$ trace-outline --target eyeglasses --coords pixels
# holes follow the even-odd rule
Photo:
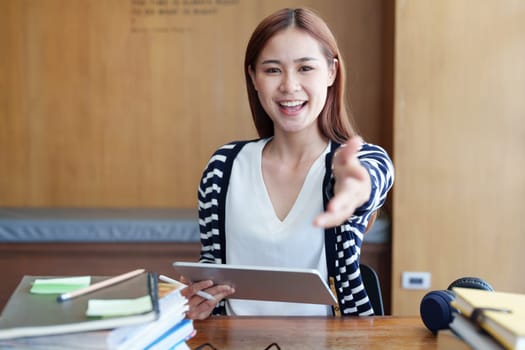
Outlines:
[[[193,350],[220,350],[213,345],[209,343],[203,343],[205,344],[200,345]],[[277,350],[281,350],[280,346],[276,343],[271,343],[271,344],[267,346],[264,350],[270,350],[272,349]]]

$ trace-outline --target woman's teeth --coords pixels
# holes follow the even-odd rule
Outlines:
[[[280,104],[281,106],[290,108],[291,107],[296,107],[301,105],[305,102],[303,101],[288,101],[284,102],[280,102]]]

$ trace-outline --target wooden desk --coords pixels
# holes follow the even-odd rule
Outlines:
[[[437,339],[431,332],[426,329],[419,317],[399,317],[388,316],[384,317],[340,318],[306,317],[213,317],[206,320],[193,322],[198,333],[187,344],[193,349],[205,343],[209,343],[219,350],[236,350],[241,349],[252,350],[262,350],[273,343],[277,343],[281,350],[300,349],[376,349],[381,350],[388,349],[392,350],[401,349],[437,349]],[[212,350],[212,347],[203,347],[203,350]],[[275,346],[269,350],[278,350]]]

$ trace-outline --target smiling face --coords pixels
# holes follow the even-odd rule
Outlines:
[[[275,134],[305,132],[312,131],[319,132],[316,121],[325,104],[328,87],[332,85],[335,79],[337,61],[333,60],[329,62],[323,53],[319,44],[314,38],[305,32],[293,27],[291,27],[278,33],[268,41],[259,55],[254,67],[250,67],[250,75],[262,106],[273,122]]]

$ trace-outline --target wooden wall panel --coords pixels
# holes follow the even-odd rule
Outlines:
[[[523,250],[525,246],[525,227],[522,219],[525,209],[525,101],[523,94],[525,87],[525,3],[521,1],[478,2],[449,0],[443,1],[412,1],[396,2],[396,35],[394,109],[394,157],[397,173],[393,202],[393,315],[419,314],[419,303],[425,292],[401,289],[401,272],[406,271],[428,271],[432,273],[432,289],[445,289],[454,279],[464,276],[478,276],[488,281],[498,290],[525,293],[525,279],[523,275]]]
[[[219,145],[231,140],[255,137],[247,102],[242,71],[244,48],[251,32],[262,17],[281,7],[304,5],[317,9],[329,22],[339,39],[348,64],[351,103],[364,136],[373,142],[381,143],[383,119],[382,50],[384,6],[381,1],[351,1],[339,0],[321,1],[233,0],[229,1],[123,0],[117,1],[7,0],[0,3],[0,169],[0,206],[151,207],[195,207],[198,179],[211,153]]]

